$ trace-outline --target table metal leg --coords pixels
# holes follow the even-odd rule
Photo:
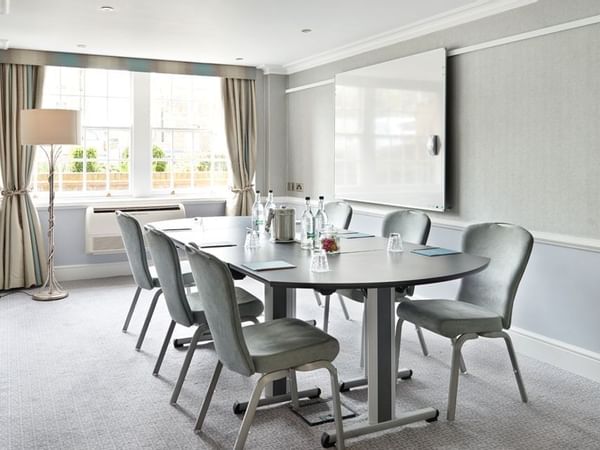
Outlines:
[[[295,317],[296,313],[296,290],[283,287],[273,287],[265,284],[264,296],[265,300],[265,312],[264,310],[265,321],[288,317]],[[281,395],[288,393],[287,378],[282,378],[271,383],[266,386],[265,391],[267,397],[271,397]]]
[[[344,439],[371,433],[423,420],[433,421],[437,419],[439,412],[433,408],[426,408],[415,411],[404,413],[397,419],[395,414],[396,392],[396,382],[397,376],[395,359],[395,316],[394,312],[395,294],[394,289],[386,288],[368,289],[366,303],[367,337],[367,368],[368,390],[368,423],[344,429]],[[322,437],[322,446],[327,447],[334,445],[336,438],[335,433],[324,433]]]

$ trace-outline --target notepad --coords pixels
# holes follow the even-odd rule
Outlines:
[[[344,235],[339,236],[344,239],[352,239],[367,238],[374,237],[374,235],[365,233],[357,232],[355,232],[350,234]]]
[[[232,242],[226,241],[215,241],[213,242],[201,242],[197,243],[200,248],[208,248],[227,247],[232,247],[237,245],[238,244]]]
[[[432,247],[430,248],[421,249],[417,250],[413,250],[412,253],[413,253],[425,256],[438,256],[451,255],[461,253],[455,250],[437,247]]]
[[[242,264],[245,267],[251,270],[258,271],[274,270],[295,268],[296,266],[292,264],[282,260],[274,260],[270,261],[262,261],[250,262]]]

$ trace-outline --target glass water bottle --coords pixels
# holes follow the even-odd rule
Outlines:
[[[255,201],[252,207],[252,229],[261,233],[264,231],[265,217],[265,211],[264,207],[261,202],[261,198],[260,191],[257,190],[256,193]]]
[[[301,225],[301,249],[311,249],[314,247],[315,237],[315,219],[312,213],[311,208],[310,201],[310,197],[306,197],[306,208],[302,216]]]
[[[315,241],[318,242],[318,239],[323,229],[328,223],[328,218],[325,212],[324,207],[324,196],[319,196],[319,204],[317,212],[315,214],[315,237],[316,237]]]

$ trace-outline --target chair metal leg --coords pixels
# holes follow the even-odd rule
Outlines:
[[[142,288],[138,286],[135,293],[131,304],[122,329],[123,332],[126,332],[128,328],[131,319],[136,306],[138,300],[142,290]]]
[[[504,331],[488,333],[482,333],[481,336],[491,338],[503,338],[506,344],[514,374],[516,379],[521,398],[524,403],[528,403],[528,398],[525,387],[523,382],[518,364],[516,355],[512,341],[511,337],[508,333]]]
[[[338,293],[337,292],[337,296],[338,298],[344,314],[345,318],[350,321],[351,319],[348,312],[345,302],[342,296]]]
[[[396,372],[398,372],[399,364],[399,359],[401,340],[401,335],[403,323],[403,320],[399,319],[397,322],[395,332],[395,356]]]
[[[170,401],[171,404],[176,404],[179,395],[184,382],[186,376],[199,338],[202,333],[207,329],[207,325],[200,325],[196,330],[193,336],[185,358],[175,387]]]
[[[223,366],[221,362],[222,361],[218,361],[214,371],[205,397],[202,404],[201,409],[194,428],[194,432],[199,432],[201,429],[204,421],[214,393]]]
[[[452,340],[452,348],[451,369],[449,387],[449,392],[447,412],[447,420],[452,422],[455,418],[456,404],[458,386],[461,349],[466,340],[475,339],[479,336],[471,333],[462,335],[457,338]]]
[[[339,385],[337,371],[335,367],[331,364],[327,362],[326,367],[330,374],[333,404],[336,433],[337,438],[336,443],[337,450],[344,450],[345,446],[343,428],[340,396],[339,393]]]
[[[176,324],[172,319],[168,328],[167,333],[163,342],[157,361],[153,370],[153,375],[156,376],[158,375],[161,366],[165,355]]]
[[[256,411],[261,394],[265,387],[270,381],[284,377],[288,375],[287,371],[279,371],[263,375],[257,382],[252,394],[245,413],[234,447],[235,450],[243,450],[249,431],[252,422]]]
[[[467,372],[467,370],[462,353],[460,353],[459,358],[459,367],[460,371],[462,374],[466,374]],[[453,345],[456,341],[456,338],[451,338],[451,341]]]
[[[328,330],[329,315],[330,305],[330,295],[326,295],[325,298],[324,312],[323,319],[323,331],[327,332]]]
[[[139,351],[140,350],[146,334],[148,328],[156,306],[158,299],[162,293],[162,289],[158,289],[153,298],[150,305],[141,331],[135,348]]]
[[[299,409],[299,397],[298,392],[296,372],[294,369],[290,369],[289,372],[290,390],[292,407],[295,411]]]
[[[415,327],[420,344],[422,351],[422,352],[424,356],[428,356],[429,352],[427,346],[421,327],[415,325]]]
[[[321,301],[319,293],[315,291],[313,291],[314,295],[316,301],[318,306],[321,307],[322,307],[322,301]]]
[[[361,332],[361,344],[360,363],[359,361],[360,368],[364,368],[365,366],[366,354],[365,348],[366,350],[366,309],[367,308],[363,307],[362,319]]]

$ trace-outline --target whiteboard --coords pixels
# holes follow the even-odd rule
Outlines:
[[[446,50],[442,48],[423,53],[337,74],[335,80],[335,198],[372,203],[430,210],[441,211],[445,210],[445,108],[446,86]]]

